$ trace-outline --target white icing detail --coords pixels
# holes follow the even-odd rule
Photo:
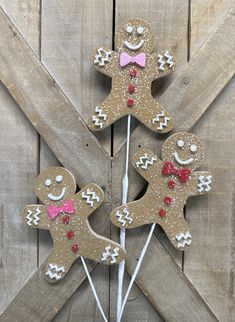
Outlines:
[[[160,123],[158,127],[156,128],[160,130],[161,130],[165,127],[167,127],[167,124],[169,120],[170,122],[170,118],[165,116],[165,115],[164,111],[161,111],[160,113],[155,116],[152,120],[153,125],[155,122]],[[163,120],[163,121],[160,122],[160,118],[164,119]]]
[[[179,248],[183,248],[187,245],[188,246],[190,246],[192,240],[191,239],[192,237],[188,230],[186,233],[180,233],[175,236],[175,238],[178,242],[177,247]]]
[[[136,163],[137,168],[141,168],[145,170],[147,170],[149,166],[151,166],[155,163],[157,159],[154,157],[149,157],[146,152],[144,155],[145,156],[140,157],[138,161]]]
[[[144,27],[143,26],[139,26],[137,29],[137,33],[140,35],[143,34],[144,30]]]
[[[130,214],[127,208],[124,208],[121,214],[120,210],[119,212],[118,210],[115,215],[118,219],[117,220],[122,226],[122,227],[126,226],[127,220],[129,224],[131,224],[133,220],[134,219],[129,216],[129,214]]]
[[[126,27],[126,30],[129,34],[133,32],[133,27],[129,25],[129,26]]]
[[[188,159],[184,160],[180,159],[177,152],[174,152],[173,155],[175,159],[179,164],[183,165],[187,165],[193,162],[194,160],[192,157]]]
[[[56,182],[58,183],[62,182],[63,178],[61,175],[57,175],[56,178]]]
[[[190,146],[191,153],[192,152],[196,152],[197,150],[197,145],[193,144]]]
[[[61,279],[62,275],[65,271],[65,270],[63,266],[59,266],[56,264],[52,265],[54,264],[49,263],[48,266],[48,271],[44,274],[50,277],[50,279],[54,279],[55,278],[57,280]]]
[[[137,50],[142,47],[143,43],[144,45],[144,41],[143,39],[137,44],[132,44],[131,42],[125,41],[124,42],[125,45],[128,49],[133,50]]]
[[[95,55],[94,64],[98,64],[100,66],[105,66],[106,63],[110,62],[110,60],[112,52],[110,51],[108,51],[102,48],[98,48],[100,49],[97,49],[97,51]]]
[[[30,227],[33,224],[37,226],[40,220],[40,216],[39,216],[41,213],[40,209],[37,206],[35,213],[29,209],[28,208],[26,219],[27,217],[27,223]]]
[[[103,126],[103,122],[101,120],[102,118],[105,122],[107,120],[107,116],[98,105],[97,107],[96,105],[95,112],[98,115],[93,115],[92,120],[93,123],[95,123],[95,126],[102,128]]]
[[[52,181],[50,179],[46,179],[45,181],[45,185],[48,187],[51,185]]]
[[[112,245],[109,245],[105,247],[105,251],[102,254],[101,261],[108,261],[109,257],[111,257],[111,259],[112,259],[110,263],[112,264],[117,262],[116,257],[119,256],[119,248],[117,247],[116,246],[113,250],[111,246]]]
[[[49,193],[48,196],[49,199],[55,201],[61,200],[64,196],[66,192],[66,187],[64,187],[64,189],[63,187],[61,192],[58,196],[52,195],[54,194]]]
[[[166,64],[170,67],[168,68],[172,68],[172,67],[174,64],[173,59],[172,61],[173,57],[173,56],[170,55],[169,51],[166,51],[164,54],[164,55],[159,54],[158,57],[158,62],[159,66],[158,69],[162,71],[166,70],[165,69],[165,64]]]
[[[97,203],[101,200],[100,199],[95,192],[88,188],[86,191],[87,192],[82,192],[82,198],[85,199],[86,199],[86,203],[90,205],[90,207],[93,207],[94,203],[95,200]]]
[[[180,140],[177,141],[177,143],[178,147],[182,148],[184,145],[184,141],[180,139]]]
[[[207,192],[211,190],[212,178],[212,176],[210,175],[206,176],[202,175],[200,177],[199,175],[198,181],[199,183],[197,184],[198,190],[198,192],[205,192],[203,191]]]

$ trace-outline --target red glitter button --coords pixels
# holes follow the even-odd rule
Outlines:
[[[68,216],[64,216],[62,219],[64,224],[69,224],[70,220],[70,217]]]
[[[134,84],[130,84],[129,87],[129,93],[131,93],[131,94],[135,92],[135,85]]]
[[[130,98],[131,99],[128,99],[127,103],[128,107],[132,107],[134,104],[134,100]]]
[[[78,251],[79,248],[77,244],[73,244],[71,248],[71,249],[74,253]]]
[[[72,231],[68,231],[67,234],[67,238],[71,239],[72,238],[74,237],[74,232]]]
[[[159,212],[159,216],[162,218],[166,216],[166,211],[164,209],[160,209]]]
[[[137,73],[136,69],[131,69],[130,72],[130,76],[132,77],[136,77]]]
[[[164,201],[168,206],[172,201],[173,200],[169,197],[166,197],[165,196]]]
[[[168,186],[170,189],[174,189],[175,185],[175,181],[171,180],[168,182]]]

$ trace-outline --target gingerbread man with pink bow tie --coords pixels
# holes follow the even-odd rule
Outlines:
[[[195,171],[200,165],[204,157],[204,149],[202,144],[198,137],[190,133],[180,132],[171,136],[165,141],[162,152],[162,161],[151,151],[145,148],[141,148],[133,157],[133,165],[140,174],[149,184],[148,188],[144,196],[140,199],[119,207],[112,211],[111,220],[116,226],[129,229],[141,226],[147,224],[156,223],[160,225],[174,246],[181,250],[185,250],[191,243],[191,235],[190,230],[184,217],[183,209],[189,196],[195,196],[205,194],[211,190],[213,178],[211,172],[207,171]]]
[[[93,183],[89,184],[84,187],[75,195],[76,185],[73,175],[67,170],[61,167],[51,167],[41,172],[36,181],[36,192],[37,196],[45,205],[30,205],[25,207],[23,211],[23,217],[28,226],[35,228],[45,229],[49,230],[52,236],[54,245],[51,253],[47,260],[47,264],[45,274],[50,282],[56,282],[62,279],[66,275],[72,264],[79,256],[82,256],[104,264],[112,264],[121,262],[125,257],[125,251],[119,244],[112,241],[95,233],[90,226],[88,220],[88,216],[96,210],[101,204],[104,198],[104,194],[101,188]]]
[[[121,25],[117,30],[115,36],[115,41],[116,51],[112,51],[104,48],[99,48],[95,51],[94,58],[94,64],[96,69],[112,78],[112,88],[111,92],[105,101],[101,104],[95,107],[95,110],[90,117],[88,121],[89,128],[93,130],[102,130],[124,116],[130,114],[136,118],[150,129],[156,132],[163,133],[170,132],[173,128],[173,120],[169,113],[152,97],[151,90],[151,84],[153,80],[171,73],[174,69],[175,64],[173,60],[173,56],[167,50],[162,54],[152,53],[154,45],[154,39],[150,24],[140,19],[130,19]]]

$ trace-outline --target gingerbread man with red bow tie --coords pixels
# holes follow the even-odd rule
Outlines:
[[[156,100],[152,97],[151,90],[151,84],[153,80],[171,73],[174,69],[175,64],[173,60],[173,56],[167,50],[162,54],[152,53],[154,45],[154,39],[150,24],[140,19],[130,19],[118,28],[115,35],[115,41],[116,51],[112,51],[104,48],[100,48],[95,51],[94,58],[94,64],[96,69],[112,78],[112,88],[111,92],[105,101],[96,107],[94,112],[90,117],[88,121],[89,128],[93,130],[102,130],[124,116],[129,114],[133,116],[152,130],[161,133],[165,133],[171,131],[173,127],[173,122],[172,118]]]
[[[183,210],[185,204],[188,197],[204,194],[211,190],[212,180],[212,174],[207,171],[195,171],[204,159],[204,149],[198,137],[190,133],[181,132],[183,133],[177,133],[168,138],[164,144],[162,151],[162,161],[149,150],[144,148],[140,149],[133,157],[133,165],[138,172],[148,181],[149,185],[147,191],[143,197],[137,201],[131,202],[112,211],[111,220],[116,226],[126,228],[133,228],[147,224],[156,223],[161,226],[170,240],[176,248],[183,250],[191,244],[191,234],[184,217]]]
[[[28,226],[35,228],[46,229],[50,231],[53,239],[53,250],[48,258],[45,275],[50,282],[56,282],[62,279],[66,274],[75,260],[80,256],[105,264],[112,264],[121,262],[125,257],[125,250],[117,243],[96,234],[89,225],[88,216],[96,210],[101,204],[104,198],[104,194],[101,188],[95,184],[89,184],[81,189],[77,194],[75,194],[76,188],[75,180],[72,174],[64,168],[60,167],[51,167],[41,172],[36,181],[36,193],[38,197],[45,205],[30,205],[25,207],[23,211],[23,217]]]

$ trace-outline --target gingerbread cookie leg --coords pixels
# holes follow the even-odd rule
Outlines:
[[[31,227],[33,228],[48,229],[49,229],[50,225],[50,223],[48,220],[47,207],[43,205],[27,205],[23,210],[23,218],[26,224]]]
[[[143,109],[137,109],[135,113],[135,117],[141,121],[143,123],[150,129],[158,133],[167,133],[171,131],[174,127],[173,119],[171,115],[167,112],[164,109],[164,108],[153,99],[151,99],[145,103],[144,109],[146,110],[145,117],[143,117]]]
[[[57,282],[63,278],[66,275],[70,268],[73,263],[78,257],[72,253],[68,253],[66,249],[64,249],[64,245],[59,243],[54,243],[54,248],[47,260],[47,262],[45,270],[45,274],[49,282]],[[66,256],[63,255],[66,253]]]
[[[97,262],[110,265],[111,264],[115,264],[119,263],[123,260],[125,259],[126,253],[124,249],[117,243],[108,239],[98,235],[99,234],[95,234],[95,236],[91,236],[86,240],[86,244],[89,245],[89,249],[86,245],[81,246],[80,255]]]
[[[126,108],[122,107],[120,104],[120,102],[115,100],[112,91],[105,101],[101,104],[96,106],[95,109],[94,113],[90,116],[87,124],[90,129],[94,131],[98,131],[102,130],[106,128],[128,113],[124,112]],[[112,107],[115,106],[115,109]]]
[[[148,193],[148,190],[145,195],[140,199],[136,201],[128,203],[127,205],[118,207],[112,211],[111,216],[111,220],[113,224],[120,228],[125,228],[129,229],[141,226],[146,224],[155,223],[157,219],[157,212],[154,210],[156,202]],[[148,205],[148,207],[145,206]]]
[[[189,195],[194,196],[204,194],[210,191],[212,186],[212,173],[207,171],[197,171],[192,174],[192,178],[190,182]]]
[[[185,250],[188,246],[190,246],[192,238],[188,225],[183,216],[183,215],[179,214],[181,215],[174,215],[175,219],[174,220],[172,216],[171,218],[170,216],[171,220],[168,220],[168,218],[163,218],[159,224],[162,227],[169,239],[175,247],[181,250]],[[173,224],[171,223],[175,222],[178,224]],[[169,216],[173,215],[174,214],[169,214]]]

